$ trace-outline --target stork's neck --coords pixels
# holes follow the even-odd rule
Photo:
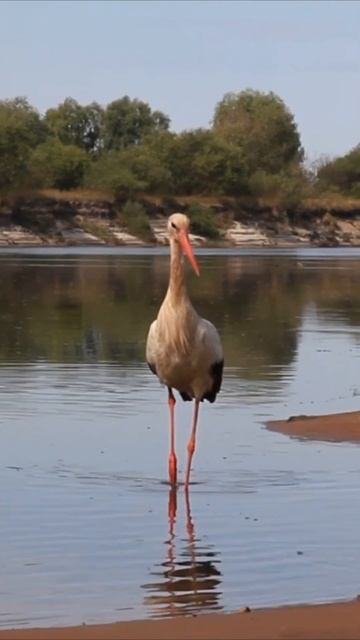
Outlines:
[[[181,249],[178,242],[171,238],[170,243],[171,254],[170,263],[170,275],[168,291],[168,296],[173,299],[178,300],[187,298],[187,291],[186,287],[183,263],[183,257]]]

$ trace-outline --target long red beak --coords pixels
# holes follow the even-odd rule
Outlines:
[[[187,232],[184,230],[180,230],[178,236],[179,241],[183,252],[187,257],[191,265],[195,272],[199,277],[200,271],[191,246]]]

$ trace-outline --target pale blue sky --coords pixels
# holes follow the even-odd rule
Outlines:
[[[126,94],[149,102],[153,108],[160,109],[170,116],[173,130],[209,125],[216,104],[226,92],[248,88],[276,92],[294,113],[306,151],[311,159],[323,154],[342,154],[360,142],[360,2],[332,1],[226,1],[208,0],[115,1],[13,1],[0,1],[0,98],[24,95],[42,112],[70,95],[83,103],[95,100],[103,104]]]

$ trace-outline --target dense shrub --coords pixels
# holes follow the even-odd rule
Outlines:
[[[319,168],[317,174],[319,187],[335,191],[335,190],[355,196],[360,196],[360,144],[347,154],[334,160],[328,162]]]
[[[79,187],[83,184],[84,175],[89,162],[86,152],[75,145],[66,145],[55,139],[50,140],[37,146],[32,155],[29,162],[29,171],[35,184],[47,187],[53,187],[62,190],[67,190]]]
[[[220,237],[220,233],[216,223],[216,218],[214,213],[209,209],[200,205],[192,204],[187,208],[186,213],[190,217],[191,227],[191,232],[196,235],[200,235],[213,240],[218,240]]]
[[[146,211],[142,204],[129,199],[121,209],[118,215],[118,221],[128,229],[129,233],[146,241],[150,242],[154,240],[152,231]]]
[[[262,170],[258,170],[250,177],[249,182],[250,193],[257,198],[263,198],[277,204],[280,209],[297,208],[308,194],[309,189],[305,175],[295,166],[293,170],[283,171],[278,174],[269,174]]]
[[[92,162],[85,180],[86,185],[90,188],[97,188],[110,191],[118,198],[130,198],[142,192],[153,193],[164,191],[170,180],[170,173],[152,151],[142,144],[119,151],[103,153],[97,161]]]
[[[98,160],[91,163],[85,177],[85,185],[89,188],[101,189],[113,193],[116,199],[121,199],[125,200],[137,193],[144,191],[146,187],[146,182],[138,178],[129,167],[122,162],[121,153],[117,152],[110,152],[102,155]]]

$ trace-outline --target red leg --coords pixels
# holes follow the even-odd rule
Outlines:
[[[171,486],[176,486],[177,480],[177,460],[175,452],[175,428],[174,411],[176,400],[172,392],[171,388],[168,388],[168,401],[170,412],[170,450],[168,466],[169,472],[169,478]]]
[[[193,419],[192,426],[191,435],[187,445],[188,453],[187,469],[186,474],[185,487],[188,488],[190,479],[191,466],[193,455],[195,450],[196,442],[196,431],[198,419],[199,406],[200,400],[195,400]]]
[[[176,519],[177,505],[177,489],[175,485],[170,488],[169,494],[168,511],[169,531],[171,542],[174,537],[174,527]]]

